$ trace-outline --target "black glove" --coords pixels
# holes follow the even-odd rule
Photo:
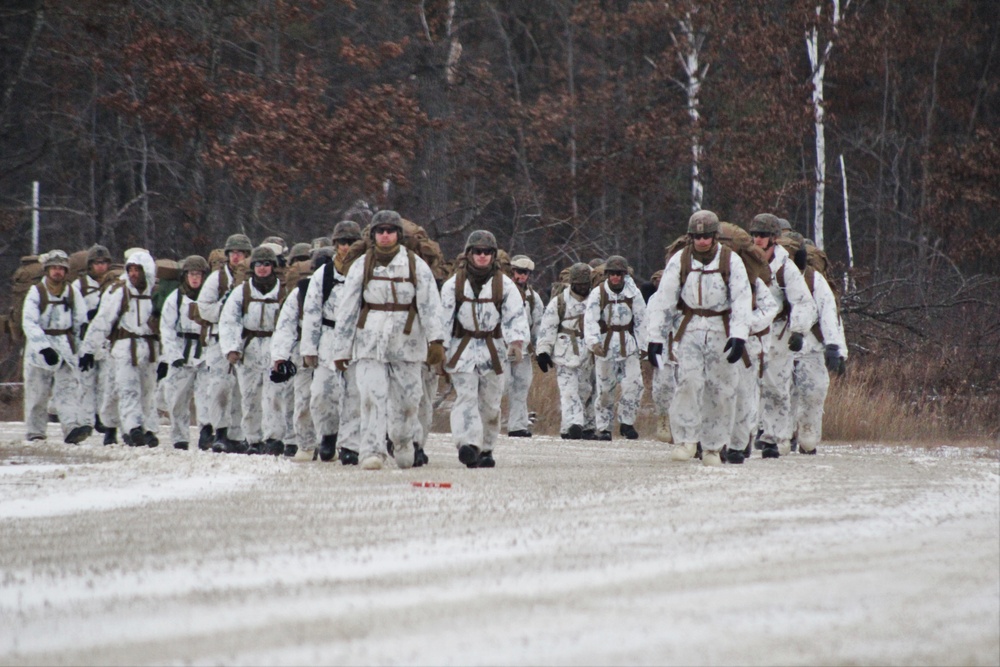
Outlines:
[[[726,357],[727,362],[731,364],[735,363],[742,358],[745,347],[745,342],[743,339],[735,338],[729,338],[724,348],[724,352],[729,351],[729,353]]]
[[[87,311],[87,317],[89,321],[93,321],[98,311],[98,307],[93,309]]]
[[[81,324],[79,337],[81,340],[85,338],[87,331],[89,327],[89,322],[85,322]]]
[[[551,358],[548,353],[541,353],[536,355],[536,359],[540,370],[544,373],[548,372],[549,369],[553,367],[553,363]]]
[[[647,357],[650,363],[654,367],[659,367],[658,358],[663,353],[663,344],[651,342],[647,346]]]
[[[828,344],[825,348],[825,364],[828,371],[835,372],[838,368],[840,359],[839,346],[835,344]]]
[[[183,358],[179,358],[171,363],[171,365],[175,368],[180,368],[184,366],[185,365],[185,361]]]
[[[59,356],[55,350],[50,347],[48,347],[41,350],[40,353],[43,357],[48,365],[53,366],[59,363]]]
[[[94,368],[95,364],[95,360],[94,355],[90,353],[86,353],[79,358],[79,367],[81,371],[88,371]]]
[[[793,332],[790,337],[788,343],[788,349],[793,352],[798,352],[802,350],[804,339],[803,334],[797,332]]]
[[[168,372],[168,364],[165,362],[160,362],[157,367],[156,371],[156,375],[157,381],[163,380],[166,376]]]
[[[275,383],[282,383],[287,381],[297,373],[297,367],[292,361],[285,360],[278,362],[277,367],[271,371],[270,380]]]

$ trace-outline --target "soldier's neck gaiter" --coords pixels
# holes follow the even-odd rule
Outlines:
[[[45,281],[47,290],[52,296],[61,297],[65,289],[66,285],[65,279],[57,281],[54,280],[50,277],[46,277]]]
[[[387,266],[397,254],[399,250],[399,244],[398,242],[389,247],[385,248],[375,245],[374,248],[374,261],[380,266]]]
[[[471,255],[467,255],[466,262],[466,275],[474,290],[474,293],[478,295],[479,292],[495,271],[494,263],[491,263],[485,267],[476,267]]]
[[[277,282],[277,276],[273,271],[269,276],[262,278],[254,275],[251,280],[254,287],[262,294],[267,294],[274,288]]]
[[[705,265],[713,259],[717,251],[718,245],[718,241],[714,240],[709,250],[702,252],[697,251],[692,246],[692,257]]]

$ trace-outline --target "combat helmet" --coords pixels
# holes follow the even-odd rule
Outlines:
[[[267,245],[262,245],[252,250],[250,257],[250,265],[252,269],[257,263],[269,263],[272,267],[276,267],[278,265],[277,256],[273,249]]]
[[[488,248],[493,250],[495,255],[498,249],[496,238],[493,233],[486,230],[474,230],[468,237],[465,247],[465,253],[467,253],[473,248]]]
[[[763,233],[767,233],[772,236],[776,237],[781,235],[781,229],[779,220],[775,215],[768,213],[762,213],[755,216],[751,222],[748,230],[752,235],[754,232]]]
[[[252,243],[247,235],[240,233],[229,235],[226,241],[223,249],[225,253],[232,251],[240,251],[248,254],[253,251]]]
[[[43,268],[47,270],[49,267],[58,266],[64,267],[68,271],[70,267],[70,259],[68,255],[65,251],[58,249],[54,249],[45,254],[41,257]]]
[[[111,256],[108,248],[102,245],[96,244],[87,249],[87,262],[88,266],[92,263],[103,260],[110,262],[111,260]]]
[[[689,219],[687,234],[713,234],[718,235],[720,231],[720,222],[718,216],[713,212],[709,210],[701,210],[694,213]]]

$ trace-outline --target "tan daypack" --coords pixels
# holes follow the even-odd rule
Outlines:
[[[39,284],[44,276],[44,269],[36,254],[21,257],[21,264],[14,272],[11,279],[13,300],[9,313],[0,323],[4,332],[10,335],[17,344],[25,340],[22,326],[22,318],[24,301],[29,290],[35,285]]]
[[[413,252],[427,263],[438,284],[443,283],[452,273],[451,268],[446,261],[438,243],[430,239],[423,227],[409,220],[402,218],[403,236],[400,243]],[[364,255],[373,244],[370,232],[370,224],[363,229],[361,238],[352,244],[345,259],[344,268],[345,273],[353,262]]]

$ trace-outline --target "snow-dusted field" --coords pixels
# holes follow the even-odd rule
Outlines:
[[[569,442],[548,438],[500,440],[493,470],[468,470],[459,464],[447,435],[428,443],[429,468],[367,472],[354,467],[270,458],[101,446],[98,435],[77,447],[62,444],[53,425],[48,443],[22,443],[23,424],[0,424],[0,664],[923,664],[1000,665],[1000,463],[995,449],[828,445],[816,457],[797,456],[712,469],[668,462],[665,446],[651,441]],[[451,482],[451,488],[416,488],[412,482]]]

